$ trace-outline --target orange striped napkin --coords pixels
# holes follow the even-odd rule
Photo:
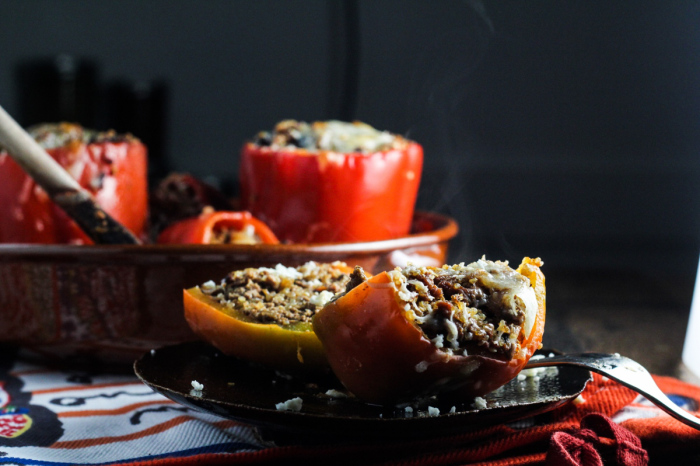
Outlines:
[[[185,408],[152,391],[131,374],[114,375],[54,369],[8,356],[8,351],[0,351],[0,464],[47,465],[89,464],[153,465],[226,464],[363,464],[442,465],[465,464],[496,465],[551,464],[587,464],[554,462],[567,457],[569,445],[579,448],[591,438],[589,452],[604,447],[616,451],[616,436],[606,435],[609,428],[592,434],[581,426],[602,425],[610,418],[628,442],[638,438],[642,445],[635,453],[635,458],[681,452],[700,452],[700,432],[677,422],[629,389],[596,375],[578,401],[541,416],[512,423],[463,432],[441,438],[331,444],[279,446],[260,437],[257,430],[242,424]],[[668,377],[656,377],[659,386],[679,404],[697,413],[700,405],[700,388]],[[602,416],[593,420],[589,415]]]

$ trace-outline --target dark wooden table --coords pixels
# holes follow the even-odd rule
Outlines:
[[[543,342],[545,346],[567,352],[591,351],[596,352],[619,353],[637,361],[654,374],[672,376],[700,386],[700,377],[690,372],[682,363],[681,358],[692,297],[695,277],[679,278],[648,276],[628,272],[610,271],[573,272],[550,270],[546,272],[547,298],[547,317]]]

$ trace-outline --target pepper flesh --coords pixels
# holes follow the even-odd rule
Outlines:
[[[262,222],[255,218],[248,212],[221,212],[205,211],[201,215],[180,221],[173,224],[160,233],[157,242],[163,244],[210,244],[216,242],[216,238],[221,231],[228,230],[235,232],[245,232],[251,230],[246,243],[276,244],[280,242],[272,231]],[[232,240],[227,243],[244,242]]]
[[[422,169],[423,148],[415,142],[408,142],[405,149],[392,149],[370,153],[339,153],[327,151],[310,152],[304,149],[273,149],[248,143],[242,148],[240,176],[243,207],[268,225],[282,241],[300,243],[371,241],[400,237],[409,233]]]
[[[419,396],[450,392],[450,394],[465,398],[480,396],[499,387],[515,377],[536,350],[541,347],[545,316],[545,293],[544,276],[540,270],[541,260],[525,258],[517,271],[529,280],[537,299],[537,314],[529,335],[519,334],[518,339],[520,348],[512,359],[505,360],[483,354],[457,355],[439,350],[407,316],[392,279],[386,272],[375,276],[324,307],[313,319],[313,328],[323,345],[333,371],[343,384],[358,397],[370,403],[385,404],[409,400]]]
[[[123,136],[88,142],[72,139],[60,147],[45,150],[74,177],[82,187],[89,191],[104,210],[138,237],[144,237],[148,214],[147,195],[147,152],[145,146],[136,138]],[[33,243],[54,244],[58,243],[93,244],[91,240],[82,231],[16,163],[5,151],[0,153],[0,216],[0,243]],[[61,124],[56,126],[60,132],[83,131],[79,126],[71,124]]]

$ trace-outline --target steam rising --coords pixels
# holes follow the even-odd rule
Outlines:
[[[422,142],[426,146],[426,160],[418,202],[418,209],[442,212],[460,220],[460,234],[452,244],[451,261],[484,253],[470,250],[474,220],[470,206],[474,202],[468,195],[466,190],[468,179],[463,175],[470,173],[471,154],[464,150],[473,146],[473,126],[463,110],[470,107],[469,95],[473,94],[472,77],[485,56],[494,33],[494,26],[481,0],[466,0],[455,4],[454,14],[463,18],[463,26],[446,30],[418,54],[412,74],[408,113],[412,127],[407,136]],[[422,134],[411,134],[419,128]],[[461,52],[455,55],[455,48]]]

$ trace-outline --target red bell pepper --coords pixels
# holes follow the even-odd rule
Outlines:
[[[273,232],[262,222],[255,218],[248,212],[220,212],[205,210],[201,215],[176,222],[159,234],[157,242],[161,244],[210,244],[214,243],[225,244],[249,244],[254,243],[275,244],[280,243]]]
[[[112,132],[98,133],[84,129],[74,124],[62,123],[57,125],[43,125],[30,131],[53,158],[60,164],[86,189],[92,194],[101,207],[138,237],[144,237],[148,211],[147,184],[147,148],[137,139],[129,135],[118,135]],[[0,243],[58,243],[93,244],[82,231],[14,161],[4,150],[0,153]]]
[[[304,243],[374,241],[400,237],[409,233],[422,170],[423,150],[419,144],[399,138],[402,144],[385,150],[349,152],[274,145],[267,146],[252,142],[245,144],[241,154],[240,177],[242,207],[266,223],[283,242]]]
[[[512,358],[479,345],[471,346],[468,353],[459,351],[445,351],[441,339],[429,339],[416,323],[390,274],[386,272],[375,276],[325,306],[313,319],[313,330],[321,341],[333,371],[343,384],[358,397],[368,402],[382,404],[411,400],[415,397],[450,392],[466,399],[482,395],[499,387],[515,377],[537,349],[541,347],[545,316],[545,288],[540,259],[525,258],[517,271],[528,280],[534,292],[533,313],[529,325],[525,322],[514,337]],[[481,287],[476,287],[472,290],[480,300]],[[438,309],[443,310],[451,308],[444,302],[439,304]],[[495,294],[496,300],[504,295]]]

